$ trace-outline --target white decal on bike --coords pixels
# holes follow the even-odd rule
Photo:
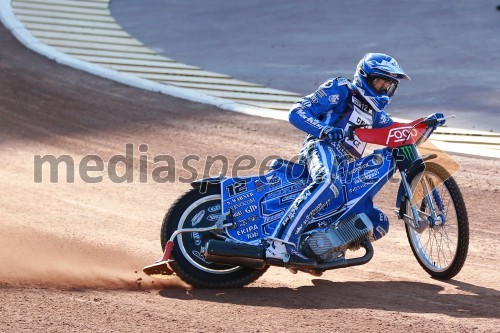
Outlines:
[[[297,193],[293,193],[293,194],[286,195],[282,197],[280,197],[280,204],[284,204],[286,202],[295,200],[296,196],[297,198]]]
[[[211,214],[207,216],[207,220],[210,220],[208,221],[214,222],[218,220],[220,216],[220,214]]]
[[[191,225],[194,227],[195,226],[199,223],[200,223],[203,218],[205,214],[205,212],[206,211],[202,210],[193,217],[191,221]]]
[[[258,216],[257,215],[253,215],[248,218],[249,222],[255,222],[258,218]]]
[[[226,189],[229,195],[229,197],[235,196],[236,195],[247,191],[247,185],[245,180],[241,180],[227,186],[226,185]]]
[[[374,186],[375,186],[385,179],[390,172],[394,170],[394,166],[393,169],[389,169],[374,182],[370,184],[372,184],[372,185],[369,189],[365,190],[363,194],[362,195],[347,202],[345,206],[346,210],[343,212],[341,216],[336,219],[340,221],[343,218],[349,213],[351,209],[357,205],[357,203],[361,201],[366,195],[370,193]]]
[[[243,215],[243,211],[233,211],[232,215],[235,219],[235,217],[239,217],[239,216]]]
[[[284,210],[282,210],[277,213],[271,214],[273,215],[265,216],[263,220],[263,224],[268,224],[277,220],[281,219],[284,213]]]
[[[268,176],[267,178],[266,176],[267,183],[271,186],[275,186],[280,184],[281,183],[281,179],[279,177],[275,176]]]
[[[377,176],[379,172],[378,169],[369,169],[371,170],[366,170],[363,172],[364,176],[364,180],[369,179],[373,179]]]
[[[200,254],[201,253],[195,250],[193,250],[192,253],[194,256],[206,263],[206,261],[204,257]]]
[[[229,207],[234,210],[237,209],[238,209],[251,204],[254,203],[255,203],[255,199],[253,198],[250,199],[236,204],[235,204]]]
[[[240,236],[253,232],[258,230],[258,226],[254,224],[246,227],[242,229],[237,231],[237,235]]]
[[[192,234],[194,241],[197,246],[201,245],[201,237],[198,232],[193,232]]]
[[[365,182],[360,185],[355,186],[350,189],[349,188],[349,193],[355,192],[373,183],[374,182]]]
[[[209,213],[219,212],[221,209],[220,205],[216,205],[211,207],[210,207],[207,209]]]
[[[387,234],[386,230],[382,227],[381,226],[377,226],[376,229],[378,232],[382,237],[386,235]]]
[[[408,126],[403,126],[405,127],[400,127],[394,128],[390,130],[385,144],[389,144],[390,140],[394,138],[393,142],[396,143],[401,142],[407,140],[410,136],[410,135],[414,137],[418,135],[418,131],[417,130],[413,128]]]
[[[268,192],[267,199],[270,199],[278,197],[283,195],[295,193],[302,191],[304,185],[303,181],[293,185],[278,189],[277,190],[272,192]]]
[[[257,206],[256,205],[252,205],[250,206],[246,208],[245,207],[245,212],[248,213],[252,213],[256,211],[257,210]]]
[[[234,203],[236,203],[242,201],[242,200],[251,198],[255,195],[253,194],[255,193],[251,192],[239,196],[230,200]]]

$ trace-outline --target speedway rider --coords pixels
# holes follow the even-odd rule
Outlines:
[[[316,261],[301,254],[297,247],[299,236],[315,214],[328,204],[338,206],[345,202],[343,188],[337,175],[338,167],[344,161],[350,162],[361,157],[366,144],[359,141],[354,135],[354,141],[345,136],[351,125],[368,125],[374,128],[386,127],[394,122],[384,110],[389,103],[401,79],[409,79],[393,57],[379,53],[368,53],[359,62],[352,82],[342,77],[328,80],[315,92],[302,98],[292,106],[288,119],[294,126],[308,134],[304,142],[299,157],[307,165],[312,181],[295,200],[285,213],[273,234],[267,241],[266,258],[270,261],[282,262],[289,265],[306,266],[314,266]],[[384,236],[389,231],[389,222],[387,216],[372,204],[372,209],[366,212],[374,226],[372,240],[376,240]],[[435,114],[428,117],[443,118],[443,114]],[[438,123],[444,125],[444,119]]]

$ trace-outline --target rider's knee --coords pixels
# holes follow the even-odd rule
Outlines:
[[[326,175],[322,175],[316,176],[312,178],[314,185],[315,183],[315,188],[321,188],[322,193],[324,193],[324,195],[328,195],[328,198],[332,198],[334,199],[338,197],[342,193],[342,189],[341,184],[335,179],[337,178],[332,178],[330,174]]]
[[[315,172],[311,177],[312,182],[316,184],[321,184],[327,182],[331,182],[331,175],[329,172],[323,171],[321,172]]]

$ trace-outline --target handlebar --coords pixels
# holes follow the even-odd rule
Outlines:
[[[354,135],[355,129],[360,128],[366,127],[369,125],[351,125],[348,129],[346,134],[347,138],[351,140],[352,142],[354,139]]]
[[[427,119],[421,118],[410,123],[403,123],[395,122],[389,126],[378,128],[371,128],[371,126],[366,124],[352,125],[346,129],[345,136],[352,141],[357,137],[362,141],[369,143],[373,143],[393,147],[404,145],[410,138],[416,135],[415,129],[417,128],[420,133],[416,142],[417,145],[424,141],[432,134],[434,129],[438,126],[440,121],[451,118],[455,118],[455,115],[434,119]],[[369,127],[369,129],[365,129],[363,128]]]
[[[453,118],[457,117],[454,114],[450,116],[437,119],[425,119],[418,123],[413,126],[412,128],[414,128],[418,125],[422,123],[427,124],[425,125],[429,127],[431,126],[433,127],[438,125],[438,122],[444,120]],[[351,125],[347,130],[346,136],[351,140],[354,140],[354,133],[357,128],[362,128],[370,126],[366,124],[361,124],[359,125]]]
[[[420,123],[425,123],[428,127],[430,126],[434,127],[438,125],[439,121],[446,120],[446,119],[455,118],[455,115],[452,115],[450,116],[437,119],[425,119]]]

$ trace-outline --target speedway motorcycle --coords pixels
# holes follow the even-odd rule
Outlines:
[[[469,239],[468,218],[464,201],[457,183],[445,168],[436,162],[436,154],[421,156],[418,147],[430,136],[437,125],[437,120],[420,118],[410,123],[394,123],[388,127],[374,129],[362,126],[350,127],[348,139],[385,146],[358,160],[340,165],[338,175],[344,188],[345,200],[340,207],[327,206],[315,214],[299,238],[298,251],[316,260],[316,266],[306,268],[281,264],[293,272],[304,271],[318,275],[328,270],[365,264],[372,259],[374,252],[370,238],[373,232],[373,223],[365,213],[365,207],[398,170],[401,177],[399,189],[396,198],[396,216],[405,223],[407,237],[413,253],[421,267],[434,278],[443,280],[452,278],[459,273],[467,257]],[[265,260],[265,239],[271,235],[287,209],[311,180],[305,165],[281,159],[273,161],[268,172],[262,175],[233,178],[221,176],[201,179],[192,183],[192,189],[178,198],[165,215],[161,229],[161,242],[163,257],[155,263],[144,268],[145,273],[152,276],[177,274],[181,279],[195,287],[223,288],[244,286],[258,279],[272,263]],[[358,257],[354,253],[361,248],[365,250]]]

